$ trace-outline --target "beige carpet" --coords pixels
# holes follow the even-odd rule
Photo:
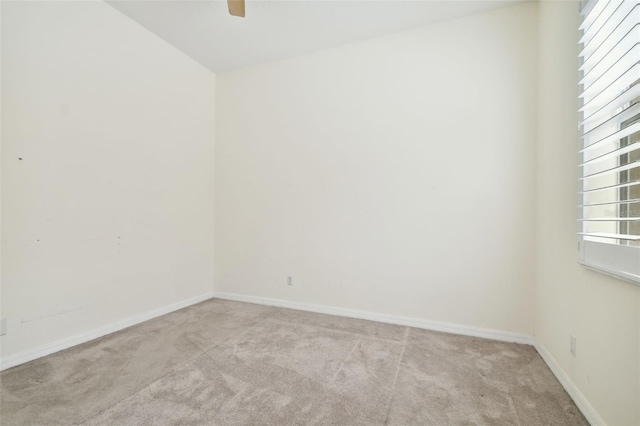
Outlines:
[[[68,424],[107,425],[383,425],[587,425],[585,419],[532,347],[373,322],[214,299],[62,352],[1,372],[0,419],[1,425]]]

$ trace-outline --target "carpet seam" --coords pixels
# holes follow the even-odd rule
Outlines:
[[[207,354],[203,352],[196,356],[190,361],[179,367],[170,371],[166,374],[153,381],[147,385],[139,389],[133,393],[119,400],[115,403],[94,415],[89,417],[77,424],[82,425],[92,420],[101,415],[110,409],[123,402],[137,395],[144,390],[148,388],[154,384],[162,380],[178,371],[183,369],[187,367],[195,362]]]
[[[362,339],[360,336],[351,350],[343,360],[338,370],[337,371],[331,379],[330,383],[334,382],[338,375],[342,370],[344,366],[356,349],[360,344]]]
[[[79,422],[80,425],[87,423],[117,405],[129,399],[161,380],[180,370],[184,369],[205,355],[210,359],[213,359],[208,354],[208,352],[213,350],[219,346],[240,335],[241,335],[261,322],[256,320],[256,323],[239,333],[232,336],[207,350],[204,350],[188,362],[170,371],[166,374],[153,381],[147,385],[139,389],[135,392],[119,400],[113,404],[100,411],[96,414],[88,417]],[[270,316],[274,315],[281,311],[284,308],[280,308]],[[196,344],[195,346],[200,349]]]
[[[508,400],[510,408],[513,413],[517,426],[522,426],[518,413],[515,407],[513,402],[513,398],[507,393],[506,396]]]
[[[508,421],[512,415],[514,426],[556,420],[541,415],[538,408],[527,405],[528,397],[545,402],[549,393],[555,399],[549,406],[559,418],[576,425],[589,420],[584,414],[537,347],[527,350],[514,349],[516,356],[502,351],[514,343],[500,342],[499,346],[486,345],[476,336],[462,336],[461,340],[449,340],[428,334],[423,341],[420,337],[420,329],[407,325],[389,330],[319,321],[324,325],[313,324],[316,319],[286,315],[291,308],[268,305],[269,309],[234,312],[233,308],[224,312],[232,321],[228,325],[222,320],[198,314],[190,317],[188,322],[180,321],[174,322],[180,329],[162,326],[163,330],[148,337],[160,340],[148,350],[138,352],[145,357],[155,351],[174,348],[155,365],[158,374],[141,375],[134,381],[120,381],[112,364],[105,364],[107,373],[115,379],[100,382],[101,388],[117,398],[106,398],[101,401],[108,407],[100,409],[100,399],[88,399],[79,403],[63,400],[55,403],[65,410],[47,416],[51,425],[67,417],[68,424],[86,426],[90,423],[136,424],[175,422],[184,424],[195,421],[201,424],[226,419],[228,424],[254,418],[255,409],[262,418],[261,407],[266,407],[271,415],[264,425],[283,425],[305,417],[309,424],[366,424],[373,425],[408,424],[419,420],[429,424],[446,424],[470,418],[465,412],[469,406],[481,417]],[[305,368],[290,367],[287,363],[265,362],[284,368],[256,375],[249,370],[247,376],[234,374],[236,368],[255,363],[243,355],[245,348],[254,353],[250,342],[255,339],[262,340],[279,355],[275,360],[309,363],[317,361],[313,366],[324,367],[322,373],[339,364],[337,371],[331,377],[323,373],[320,381]],[[36,402],[48,393],[64,395],[69,390],[39,386],[35,391],[17,389],[21,400]],[[210,384],[218,382],[208,372],[217,373],[230,370],[229,378],[222,374],[232,388],[225,396]],[[69,383],[76,370],[65,370],[59,376],[48,374],[44,380],[34,380],[41,384]],[[284,334],[295,345],[301,340],[311,352],[289,354],[287,344],[280,344],[277,339]],[[493,392],[492,399],[478,400],[473,390],[484,390],[488,385]],[[225,416],[218,417],[220,404],[210,401],[221,395],[220,403],[233,403]],[[78,389],[102,398],[103,391],[79,382]],[[153,410],[156,398],[164,406],[178,408],[168,411],[169,417],[159,416],[161,410]],[[74,368],[85,366],[78,361],[94,359],[81,354],[78,359],[71,353],[70,365]],[[434,381],[443,369],[458,375]],[[502,362],[506,362],[504,373],[490,379]],[[271,396],[270,390],[292,397],[286,400]],[[239,386],[230,378],[243,379],[249,386]],[[278,381],[290,370],[293,375],[291,380]],[[287,405],[301,395],[305,395],[296,406]],[[13,386],[31,378],[24,373]],[[272,385],[277,382],[284,386],[282,393]],[[129,375],[134,369],[123,369],[119,375]],[[512,392],[511,385],[523,390],[528,393]],[[430,394],[434,387],[448,393]],[[492,368],[476,361],[487,359]],[[428,394],[414,393],[414,389],[427,390]],[[395,373],[391,362],[398,355]],[[12,413],[16,419],[21,416],[20,409]],[[433,354],[428,350],[431,346],[440,349]],[[184,356],[176,356],[175,349],[182,351]],[[561,406],[554,401],[568,399]],[[357,396],[366,396],[366,405]],[[37,416],[39,408],[36,403],[33,409]],[[192,341],[200,336],[201,345]],[[394,338],[378,337],[380,333]],[[204,386],[205,392],[194,392]],[[434,404],[423,404],[433,398]],[[355,397],[352,384],[357,385]],[[112,393],[110,389],[119,389],[118,393]],[[331,328],[343,325],[346,329]],[[341,371],[347,372],[338,380]],[[23,420],[23,424],[37,424]],[[194,376],[198,385],[192,385]],[[297,391],[288,394],[288,388]],[[411,343],[407,339],[414,333]],[[506,407],[502,395],[507,397]],[[410,360],[404,365],[405,356]],[[376,322],[367,319],[357,321]],[[250,367],[263,368],[259,364]]]
[[[389,416],[392,403],[394,398],[397,381],[404,357],[406,351],[406,347],[408,343],[408,336],[410,332],[411,328],[407,326],[404,334],[403,343],[401,354],[396,372],[391,389],[391,396],[388,403],[384,421],[384,425],[388,425]]]
[[[275,319],[271,319],[269,320],[288,325],[292,324],[297,325],[303,325],[333,332],[338,333],[344,334],[352,336],[359,338],[365,338],[371,340],[378,341],[397,342],[401,343],[403,340],[396,340],[392,338],[376,336],[377,335],[370,335],[365,332],[361,332],[339,329],[321,325],[313,324],[309,324],[297,323],[291,320]],[[385,323],[381,323],[381,324],[397,326],[398,327],[411,327],[405,326]],[[330,315],[328,314],[317,313],[320,315]],[[361,321],[366,321],[373,322],[375,321],[363,320]],[[291,309],[289,308],[281,308],[284,309]]]
[[[263,321],[270,318],[270,317],[275,315],[285,308],[280,308],[275,312],[262,319],[262,321],[258,320],[256,323],[242,331],[232,336],[210,348],[204,351],[205,354],[207,354],[215,349],[231,340],[236,338],[240,336],[259,325]]]

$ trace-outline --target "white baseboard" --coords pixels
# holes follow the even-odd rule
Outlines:
[[[36,359],[104,336],[198,303],[213,298],[252,303],[367,320],[464,335],[501,341],[533,345],[585,417],[592,426],[606,426],[606,424],[545,347],[535,339],[533,335],[496,330],[428,320],[349,309],[324,305],[319,305],[231,293],[215,292],[201,295],[157,309],[80,334],[8,356],[0,359],[0,371],[31,361]]]
[[[0,370],[4,370],[36,359],[104,336],[141,323],[149,320],[198,303],[213,298],[213,293],[205,293],[205,294],[188,299],[141,314],[130,318],[106,325],[88,332],[76,335],[8,356],[0,358]]]
[[[516,343],[533,345],[590,424],[594,426],[607,426],[596,411],[578,389],[543,345],[534,339],[533,335],[503,331],[421,319],[390,315],[323,305],[312,304],[260,297],[229,293],[216,292],[212,295],[215,298],[273,306],[354,318],[375,321],[431,330]]]
[[[244,302],[274,306],[313,312],[354,318],[394,324],[450,333],[465,335],[501,341],[532,345],[534,341],[533,335],[496,330],[428,320],[362,311],[330,306],[304,303],[222,292],[215,292],[212,297],[216,298]]]
[[[593,407],[575,385],[573,382],[546,348],[537,340],[535,340],[534,345],[535,348],[540,355],[561,384],[570,396],[589,423],[593,426],[606,426],[606,424]]]

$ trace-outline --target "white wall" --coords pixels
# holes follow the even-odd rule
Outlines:
[[[578,94],[577,73],[577,46],[578,6],[576,2],[542,1],[540,5],[539,57],[540,65],[539,83],[538,194],[537,216],[538,220],[536,339],[553,357],[582,394],[607,424],[624,426],[640,424],[640,287],[587,270],[577,264],[576,241],[576,196],[577,98]],[[570,354],[569,345],[571,333],[577,337],[576,358]]]
[[[216,291],[221,291],[351,308],[532,334],[603,420],[610,425],[640,424],[640,287],[585,270],[575,262],[575,169],[576,113],[576,3],[544,1],[529,3],[310,55],[223,74],[218,77],[215,174],[216,214]],[[213,290],[213,75],[102,2],[2,3],[2,210],[2,316],[8,316],[8,334],[0,340],[4,357]],[[568,352],[570,333],[578,336],[577,357]],[[293,275],[294,287],[286,286],[286,275]]]
[[[214,75],[103,2],[2,2],[2,316],[8,317],[8,334],[2,338],[2,358],[181,301],[213,291],[213,229]]]
[[[2,198],[1,196],[2,180],[2,118],[2,70],[2,56],[1,52],[2,42],[2,4],[0,1],[0,318],[4,318],[2,315],[2,240],[2,225],[1,227],[2,219]],[[2,340],[0,337],[0,355],[1,357],[2,344]]]
[[[534,263],[537,4],[529,3],[317,53],[216,75],[216,256],[215,291],[342,307],[521,333],[533,333]],[[294,286],[286,286],[286,276],[293,276]]]

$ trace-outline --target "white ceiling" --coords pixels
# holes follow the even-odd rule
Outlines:
[[[213,71],[218,72],[294,56],[405,30],[435,22],[447,20],[510,5],[521,0],[424,0],[420,1],[386,0],[248,0],[246,6],[246,18],[233,17],[228,14],[226,2],[218,0],[181,0],[139,1],[105,0],[109,4]]]

